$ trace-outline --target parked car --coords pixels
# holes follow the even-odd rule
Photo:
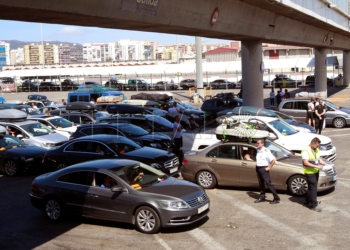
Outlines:
[[[121,135],[99,134],[81,137],[73,140],[59,147],[47,151],[45,155],[44,162],[45,166],[51,169],[60,169],[68,166],[86,161],[102,159],[108,159],[112,158],[121,159],[127,159],[140,161],[160,170],[167,174],[172,175],[177,174],[180,166],[178,157],[174,154],[163,150],[151,147],[144,147]]]
[[[177,85],[173,83],[171,83],[167,81],[159,81],[157,82],[156,82],[154,86],[155,90],[176,90],[178,89],[178,85]]]
[[[129,79],[128,82],[127,87],[132,90],[150,90],[152,86],[150,86],[152,85],[143,79]]]
[[[196,79],[184,79],[180,82],[179,86],[183,89],[188,90],[188,89],[193,87],[197,87]],[[203,82],[203,87],[209,86],[207,82]]]
[[[41,123],[35,121],[27,120],[27,114],[21,111],[13,109],[8,109],[4,110],[0,110],[0,125],[10,129],[16,132],[18,138],[22,140],[25,144],[35,146],[46,148],[49,148],[61,145],[67,141],[67,137],[64,136],[55,132]]]
[[[38,109],[39,109],[49,106],[54,106],[56,103],[52,101],[48,100],[43,100],[45,101],[29,101],[22,103],[26,105],[32,106],[32,104],[33,102]]]
[[[38,82],[33,81],[33,82],[29,80],[25,80],[25,82],[24,80],[18,90],[21,91],[39,91],[39,89],[40,83]]]
[[[306,122],[307,105],[311,99],[307,98],[292,98],[290,99],[286,99],[282,100],[282,101],[278,107],[278,111],[291,116],[295,119],[302,122]],[[350,124],[350,109],[338,106],[326,100],[323,100],[327,107],[326,112],[326,125],[331,125],[336,128],[343,128]]]
[[[259,187],[256,177],[256,161],[243,160],[246,153],[250,147],[256,152],[257,148],[254,144],[250,144],[243,142],[218,142],[200,151],[194,152],[187,152],[184,157],[184,165],[181,172],[184,179],[197,183],[204,188],[213,188],[217,185],[222,186],[251,187]],[[295,156],[288,150],[273,142],[267,141],[266,146],[272,153],[277,160],[274,166],[270,171],[271,181],[277,190],[288,190],[292,195],[299,196],[305,195],[308,188],[307,181],[303,171],[303,167],[301,163],[301,158]],[[328,163],[327,170],[320,170],[317,190],[320,192],[331,188],[335,186],[337,182],[337,172],[333,163],[325,161]]]
[[[85,124],[77,127],[77,130],[71,135],[70,139],[73,139],[88,135],[108,134],[112,134],[124,136],[136,142],[142,146],[149,146],[154,148],[163,149],[167,149],[172,146],[172,141],[170,137],[161,133],[150,133],[142,128],[129,123],[115,123],[111,124],[101,123],[96,124]]]
[[[234,88],[236,87],[236,83],[229,81],[226,79],[218,79],[216,80],[215,80],[209,83],[209,86],[216,89],[221,89]]]
[[[133,224],[143,233],[156,233],[163,227],[169,227],[192,224],[206,217],[209,212],[210,201],[204,190],[197,185],[181,180],[177,180],[151,167],[137,161],[125,160],[109,160],[93,161],[79,164],[48,174],[36,177],[31,186],[30,199],[33,206],[43,211],[50,220],[55,221],[62,219],[65,214],[75,214],[100,219],[116,221]],[[132,183],[132,174],[143,173],[143,178],[135,184]],[[101,187],[106,177],[110,177],[111,187],[106,189]]]
[[[32,106],[21,104],[16,104],[16,102],[12,103],[10,103],[11,101],[9,100],[2,104],[0,104],[0,110],[9,109],[16,109],[24,112],[29,116],[33,115],[37,115],[41,113],[39,112],[41,111],[33,109]],[[21,102],[20,102],[18,103],[23,103]],[[1,120],[1,116],[0,118]]]
[[[305,84],[309,87],[314,87],[315,85],[315,77],[314,75],[310,75],[308,76],[307,76],[305,80]],[[333,86],[334,82],[334,79],[331,79],[327,77],[327,86]]]
[[[6,84],[13,84],[14,83],[14,79],[10,77],[5,77],[1,78],[1,83]]]
[[[117,78],[115,78],[111,77],[109,81],[108,81],[103,85],[106,87],[119,89],[117,90],[124,90],[127,86],[127,84],[126,83],[121,81]]]
[[[66,136],[68,140],[69,138],[74,131],[75,133],[76,127],[75,125],[74,125],[69,121],[61,117],[57,116],[52,116],[41,115],[37,116],[33,116],[26,118],[29,120],[34,120],[43,124],[54,131],[61,134],[65,136]]]
[[[39,86],[39,90],[42,91],[60,91],[60,85],[56,84],[58,83],[52,82],[48,82],[44,81],[46,82],[41,82]]]
[[[65,80],[61,82],[61,87],[63,91],[72,90],[77,90],[79,88],[80,84],[75,81],[73,81],[69,79],[65,79]]]
[[[299,80],[295,80],[291,78],[287,77],[282,77],[284,78],[279,77],[275,77],[271,82],[271,85],[276,88],[285,87],[296,87],[301,85],[302,83],[303,82]],[[284,83],[286,84],[284,87]]]
[[[209,118],[215,118],[217,117],[217,113],[221,111],[227,110],[229,111],[238,106],[242,106],[243,102],[242,99],[238,98],[227,99],[219,98],[212,98],[214,99],[205,100],[201,107],[201,110],[204,111]]]
[[[263,88],[268,88],[269,86],[269,85],[268,81],[263,81],[262,84],[263,84]],[[242,80],[243,79],[239,80],[238,84],[239,83],[238,85],[237,83],[237,87],[241,87],[242,85]]]
[[[21,172],[39,169],[42,167],[42,162],[46,149],[41,147],[31,146],[26,146],[22,141],[15,137],[8,135],[4,135],[0,134],[0,171],[5,173],[8,176],[15,176]]]

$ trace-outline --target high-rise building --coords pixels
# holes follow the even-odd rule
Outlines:
[[[112,58],[110,57],[109,48],[109,44],[99,43],[89,44],[91,43],[85,43],[87,44],[83,44],[83,61],[86,62],[101,62],[112,61]]]
[[[48,44],[48,43],[44,45],[44,46],[40,44],[34,44],[26,45],[24,46],[24,50],[25,64],[33,65],[46,64],[54,64],[59,62],[58,57],[58,46],[53,44]]]
[[[22,48],[17,48],[19,49],[14,49],[10,51],[10,64],[13,65],[19,65],[24,64],[25,60],[24,59],[24,49]]]
[[[2,41],[0,43],[0,68],[6,65],[9,65],[10,63],[10,44]]]
[[[59,63],[62,64],[82,63],[83,61],[83,46],[79,44],[75,44],[71,45],[67,44],[60,44],[58,47],[58,51]]]

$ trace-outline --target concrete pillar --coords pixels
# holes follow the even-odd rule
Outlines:
[[[326,92],[327,95],[327,50],[324,48],[316,48],[314,49],[315,53],[315,92]]]
[[[251,106],[264,107],[263,98],[263,74],[261,70],[262,60],[262,45],[261,41],[255,40],[250,40],[246,41],[241,41],[242,65],[242,80],[243,102],[244,106]]]
[[[202,54],[201,41],[201,37],[195,37],[196,51],[196,77],[197,89],[197,93],[204,99],[203,79],[202,64]]]
[[[347,51],[343,51],[343,82],[344,86],[348,87],[350,84],[350,52],[348,49]]]

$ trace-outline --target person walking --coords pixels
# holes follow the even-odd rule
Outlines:
[[[173,125],[174,141],[174,148],[173,152],[178,156],[179,160],[179,168],[181,168],[184,155],[181,149],[183,143],[182,136],[182,132],[183,128],[180,123],[181,117],[178,115],[175,116],[175,121]]]
[[[317,200],[317,188],[319,176],[319,170],[322,169],[325,163],[320,156],[319,147],[321,142],[319,138],[315,137],[311,141],[310,145],[306,148],[301,151],[303,169],[308,185],[308,189],[306,193],[306,197],[304,202],[304,206],[308,207],[314,211],[321,212],[321,209]]]
[[[277,103],[277,106],[278,108],[282,100],[282,98],[280,94],[280,91],[277,91],[276,99]]]
[[[319,135],[320,134],[321,134],[323,128],[326,111],[326,108],[324,104],[322,99],[319,99],[319,104],[315,107],[315,111],[316,127],[316,134],[318,130]]]
[[[308,103],[307,120],[308,124],[314,127],[315,127],[314,112],[315,107],[314,106],[314,99],[312,96],[309,103]]]
[[[275,93],[274,88],[271,88],[270,97],[270,105],[273,106],[274,106],[275,102],[274,101],[276,96]]]
[[[285,91],[284,98],[286,99],[290,99],[290,93],[286,88]]]
[[[276,161],[275,157],[273,155],[269,149],[265,148],[265,140],[263,139],[258,139],[257,142],[256,168],[257,175],[259,183],[260,191],[260,195],[258,199],[253,202],[258,203],[265,201],[266,196],[265,193],[265,183],[273,194],[274,199],[269,203],[272,204],[276,204],[280,202],[280,199],[271,181],[270,175],[269,172],[274,165]]]

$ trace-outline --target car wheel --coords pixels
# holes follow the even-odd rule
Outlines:
[[[170,90],[174,90],[174,86],[170,86]]]
[[[228,88],[232,88],[232,85],[230,84],[229,83]]]
[[[203,170],[205,171],[200,171],[197,175],[197,183],[202,187],[206,189],[210,189],[215,187],[217,182],[216,179],[216,178],[211,172],[207,171]]]
[[[5,174],[8,176],[15,176],[18,172],[18,166],[16,162],[12,160],[9,160],[5,162],[4,167]]]
[[[145,206],[138,208],[135,214],[136,221],[136,225],[137,227],[142,233],[151,234],[157,233],[160,230],[161,226],[160,219],[158,215],[155,211],[155,210],[149,207]]]
[[[288,188],[290,192],[293,196],[301,196],[305,195],[307,190],[308,190],[308,184],[305,176],[300,175],[296,175],[296,176],[291,177],[288,182]]]
[[[146,90],[146,87],[144,86],[143,85],[142,90]]]
[[[345,119],[341,118],[335,118],[333,121],[333,126],[336,128],[342,128],[346,126],[346,122]]]
[[[59,170],[67,167],[67,165],[65,163],[61,162],[59,163],[57,163],[56,166],[56,170]]]
[[[59,221],[63,216],[63,207],[61,202],[60,202],[55,198],[50,198],[46,200],[45,205],[45,212],[47,217],[52,221]]]
[[[159,90],[159,87],[157,86],[155,86],[155,90]]]

